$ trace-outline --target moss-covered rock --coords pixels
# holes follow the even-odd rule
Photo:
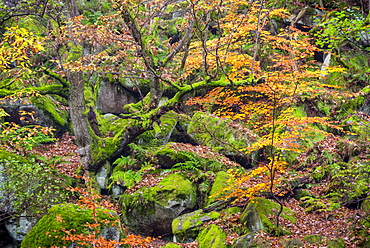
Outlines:
[[[230,179],[231,177],[229,173],[223,171],[219,171],[216,175],[215,180],[212,186],[207,203],[207,205],[209,205],[220,199],[221,199],[227,195],[229,193],[222,190],[229,186],[233,183]]]
[[[200,231],[201,226],[206,222],[220,218],[220,213],[213,211],[208,213],[204,213],[201,209],[196,211],[182,215],[173,220],[172,225],[172,230],[173,234],[176,238],[176,241],[181,242],[191,242],[195,240]]]
[[[327,239],[325,236],[321,235],[307,235],[303,237],[303,240],[311,244],[319,246],[322,244],[324,244]]]
[[[122,219],[129,229],[133,231],[147,236],[170,235],[172,234],[171,224],[174,219],[183,213],[193,211],[196,204],[196,188],[186,177],[180,174],[170,174],[159,182],[158,185],[150,188],[144,188],[133,194],[125,194],[121,196],[119,201],[122,212]]]
[[[287,248],[297,248],[304,247],[304,245],[302,241],[298,239],[285,239],[287,240],[282,240],[281,242],[281,246]]]
[[[346,246],[346,245],[343,239],[341,238],[337,238],[335,239],[329,240],[327,243],[327,248],[345,248]]]
[[[227,166],[219,161],[217,155],[207,157],[203,157],[190,150],[191,149],[185,150],[181,150],[173,147],[174,143],[169,143],[159,147],[155,153],[155,155],[158,159],[159,163],[162,168],[166,169],[173,168],[182,169],[190,171],[202,170],[205,171],[212,171],[216,172],[227,168]]]
[[[361,207],[361,209],[364,211],[368,214],[370,214],[370,199],[368,198],[367,198],[362,202]]]
[[[294,193],[293,198],[297,200],[300,200],[301,198],[309,196],[309,197],[313,197],[311,193],[309,191],[302,189],[298,189],[294,191]]]
[[[166,245],[161,247],[162,248],[180,248],[182,247],[174,243],[167,243]]]
[[[276,235],[286,235],[291,233],[288,228],[281,225],[277,227],[275,222],[275,218],[271,219],[270,220],[271,216],[276,216],[280,209],[280,205],[277,203],[267,199],[263,198],[255,198],[248,204],[245,210],[240,217],[240,223],[245,224],[249,231],[254,232],[259,230],[263,230],[269,233]],[[283,206],[283,210],[280,216],[291,223],[295,223],[295,219],[293,211]]]
[[[233,245],[231,246],[234,248],[248,248],[252,247],[259,248],[270,248],[271,246],[269,242],[260,237],[255,237],[255,234],[253,233],[248,233],[235,240]]]
[[[188,128],[188,133],[199,143],[210,147],[218,151],[234,152],[234,148],[245,148],[249,144],[255,139],[252,132],[241,126],[234,123],[228,119],[223,119],[216,116],[207,114],[203,112],[196,112],[193,116]],[[233,149],[224,145],[228,143],[232,144]],[[211,134],[209,130],[213,130]]]
[[[100,233],[115,233],[109,237],[117,241],[121,238],[121,232],[119,225],[115,224],[119,219],[118,214],[112,210],[102,209],[95,209],[95,210],[84,208],[80,206],[72,204],[60,204],[52,207],[45,216],[42,217],[26,236],[21,245],[22,248],[45,247],[54,247],[52,246],[66,247],[72,244],[72,241],[63,240],[63,237],[67,236],[65,232],[62,231],[62,229],[69,231],[73,229],[73,234],[86,234],[84,235],[92,234],[94,230],[91,229],[86,226],[87,222],[91,224],[98,223],[110,223],[108,224],[103,224],[99,227]]]
[[[39,97],[35,98],[37,97],[31,99],[32,103],[36,105],[38,108],[42,109],[45,115],[52,119],[55,123],[54,127],[56,127],[59,129],[67,126],[68,122],[68,112],[64,109],[62,108],[60,104],[49,96],[46,96],[41,98]]]
[[[211,248],[209,247],[216,248],[225,248],[227,247],[225,243],[226,239],[226,234],[221,228],[214,224],[212,224],[206,228],[198,235],[197,240],[199,244],[198,248]]]

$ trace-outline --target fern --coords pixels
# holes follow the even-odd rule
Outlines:
[[[137,172],[130,170],[126,171],[118,171],[114,172],[110,178],[111,182],[112,181],[108,187],[108,189],[112,189],[110,188],[115,184],[121,185],[126,187],[129,189],[131,188],[142,179],[141,171],[137,171]]]

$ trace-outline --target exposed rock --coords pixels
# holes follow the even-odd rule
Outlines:
[[[109,184],[108,184],[110,173],[111,175],[111,167],[109,162],[107,162],[97,171],[96,176],[96,180],[98,183],[102,192],[106,190],[107,190]]]
[[[244,235],[237,239],[234,243],[233,248],[246,248],[253,247],[254,233],[249,233],[245,235]]]
[[[125,194],[121,196],[119,201],[122,212],[122,219],[129,229],[137,233],[147,236],[163,236],[172,234],[171,223],[177,217],[185,213],[193,211],[196,204],[196,189],[192,183],[184,176],[179,174],[170,174],[159,182],[157,186],[149,188],[145,188],[133,194]]]
[[[242,236],[234,242],[233,248],[248,248],[252,247],[257,248],[270,248],[271,246],[269,242],[260,237],[255,237],[255,234],[253,233],[249,233],[247,234]]]
[[[172,231],[176,241],[185,243],[189,242],[193,242],[196,238],[200,231],[201,226],[206,222],[220,218],[220,213],[213,211],[208,213],[204,213],[201,209],[196,211],[182,215],[173,220],[172,225]]]
[[[225,248],[227,247],[225,243],[226,239],[226,234],[221,228],[214,224],[213,224],[211,225],[210,225],[201,232],[197,238],[197,240],[199,244],[198,248],[211,248],[209,247],[216,248]]]
[[[289,248],[297,248],[304,247],[304,246],[303,242],[298,239],[286,239],[288,240],[283,240],[282,243],[281,241],[282,247]]]
[[[99,91],[97,101],[97,109],[100,110],[104,114],[109,113],[118,114],[124,112],[124,106],[127,104],[136,102],[136,99],[126,90],[117,83],[107,82],[102,82]]]
[[[14,240],[19,243],[24,239],[26,235],[32,228],[36,223],[38,219],[32,218],[20,217],[16,219],[11,219],[6,222],[5,226],[9,234],[13,239]]]
[[[280,205],[277,203],[264,198],[255,198],[248,204],[245,210],[240,217],[240,222],[246,225],[250,232],[255,232],[259,230],[263,230],[269,233],[277,235],[286,235],[290,233],[289,229],[281,225],[277,227],[273,220],[268,219],[270,216],[274,216],[278,213],[280,209]],[[283,210],[281,214],[281,218],[293,223],[295,222],[294,214],[293,211],[283,206]]]

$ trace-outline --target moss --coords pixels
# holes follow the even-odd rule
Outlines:
[[[241,208],[239,207],[232,207],[222,210],[222,213],[226,213],[224,214],[228,215],[241,213]]]
[[[281,247],[289,248],[293,248],[304,247],[304,244],[298,239],[286,239],[281,241]]]
[[[46,36],[48,32],[47,28],[46,27],[42,22],[43,21],[42,18],[36,18],[29,16],[25,17],[27,18],[22,18],[18,23],[19,27],[24,28],[33,32],[37,35],[40,36]]]
[[[121,142],[123,138],[123,134],[126,130],[128,128],[137,124],[137,120],[132,120],[118,119],[110,117],[105,118],[97,113],[97,120],[100,127],[101,137],[96,136],[94,132],[90,129],[90,134],[92,138],[90,144],[92,152],[91,157],[92,155],[92,160],[96,163],[104,162],[110,155],[115,153],[120,146]]]
[[[303,240],[311,244],[317,245],[321,245],[321,244],[325,243],[326,239],[326,237],[321,235],[308,235],[303,237]]]
[[[196,189],[194,185],[187,179],[183,176],[179,174],[171,174],[160,181],[157,186],[149,188],[149,200],[150,200],[162,206],[168,206],[168,199],[173,199],[180,198],[180,200],[186,200],[189,196],[196,195]],[[194,206],[196,202],[196,197],[193,198],[195,199],[191,199]]]
[[[164,246],[161,247],[164,248],[180,248],[182,247],[178,245],[173,243],[168,243]]]
[[[210,248],[208,247],[217,248],[224,248],[228,247],[225,244],[226,238],[226,234],[221,228],[214,224],[212,224],[206,228],[201,232],[197,238],[197,240],[199,244],[198,248]]]
[[[303,197],[307,197],[306,196],[312,197],[312,195],[309,191],[301,189],[300,189],[298,190],[294,193],[294,194],[293,198],[297,200],[299,200]]]
[[[209,198],[207,202],[207,205],[209,205],[220,199],[221,199],[227,195],[229,193],[222,190],[224,189],[232,184],[232,183],[233,182],[229,181],[231,177],[227,172],[221,171],[216,174],[216,177],[209,194]]]
[[[41,98],[37,97],[31,99],[31,102],[44,111],[45,114],[49,116],[56,122],[61,126],[63,127],[67,124],[68,120],[68,115],[67,111],[61,109],[61,106],[57,105],[55,101],[52,100],[50,96],[46,96]]]
[[[244,148],[254,139],[251,136],[251,132],[246,132],[245,128],[241,126],[235,125],[231,120],[227,119],[222,119],[216,116],[208,115],[203,112],[196,112],[193,116],[188,128],[188,133],[192,134],[192,136],[195,140],[201,144],[206,145],[218,151],[223,150],[233,152],[235,148],[239,149]],[[229,143],[234,147],[232,149],[224,144]],[[209,130],[213,130],[211,134]],[[229,130],[226,133],[225,130]]]
[[[280,209],[280,205],[277,203],[267,199],[263,198],[255,198],[248,204],[246,210],[242,214],[240,218],[240,222],[246,225],[250,231],[256,231],[262,229],[267,232],[276,235],[288,235],[291,233],[287,227],[281,226],[277,227],[275,223],[274,224],[275,219],[270,220],[270,216],[276,216]],[[284,219],[294,224],[296,220],[293,211],[283,206],[283,210],[280,216]]]
[[[95,223],[94,217],[100,223],[104,223],[100,220],[108,220],[112,223],[118,220],[118,215],[111,210],[103,209],[96,209],[94,213],[98,216],[94,216],[93,210],[80,207],[80,206],[72,204],[60,204],[52,207],[45,216],[42,217],[26,236],[21,244],[21,248],[46,247],[58,246],[62,247],[71,245],[71,241],[62,240],[63,237],[67,235],[61,229],[69,230],[74,229],[74,234],[91,234],[92,230],[90,230],[85,226],[87,222],[91,224]],[[100,227],[100,231],[105,227],[110,227],[110,224],[105,224]]]
[[[335,238],[337,239],[329,240],[327,244],[327,248],[345,248],[346,246],[346,245],[343,239],[341,238]]]
[[[193,212],[179,216],[179,217],[174,219],[172,223],[172,231],[178,242],[190,242],[194,241],[202,227],[203,223],[210,221],[219,219],[221,215],[218,212],[214,211],[205,214],[202,210],[198,210]]]

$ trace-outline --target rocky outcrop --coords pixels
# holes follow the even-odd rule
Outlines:
[[[102,82],[99,91],[97,101],[97,109],[101,111],[104,114],[108,113],[117,114],[124,112],[124,106],[127,104],[136,102],[135,98],[126,90],[121,86],[117,83],[107,82]]]
[[[159,182],[158,185],[150,188],[144,188],[133,194],[125,194],[121,196],[119,201],[122,213],[122,219],[123,221],[131,231],[147,236],[163,236],[172,234],[171,223],[177,217],[185,213],[193,211],[196,204],[196,188],[185,176],[178,174],[170,174]]]
[[[277,203],[267,199],[263,198],[255,198],[248,204],[245,210],[240,217],[240,222],[248,228],[250,232],[256,232],[260,230],[264,230],[266,232],[271,233],[275,235],[287,235],[291,233],[288,228],[281,225],[276,226],[275,219],[271,220],[268,216],[276,216],[280,209],[280,205]],[[294,224],[295,220],[293,211],[283,206],[283,210],[280,216],[284,219]]]

